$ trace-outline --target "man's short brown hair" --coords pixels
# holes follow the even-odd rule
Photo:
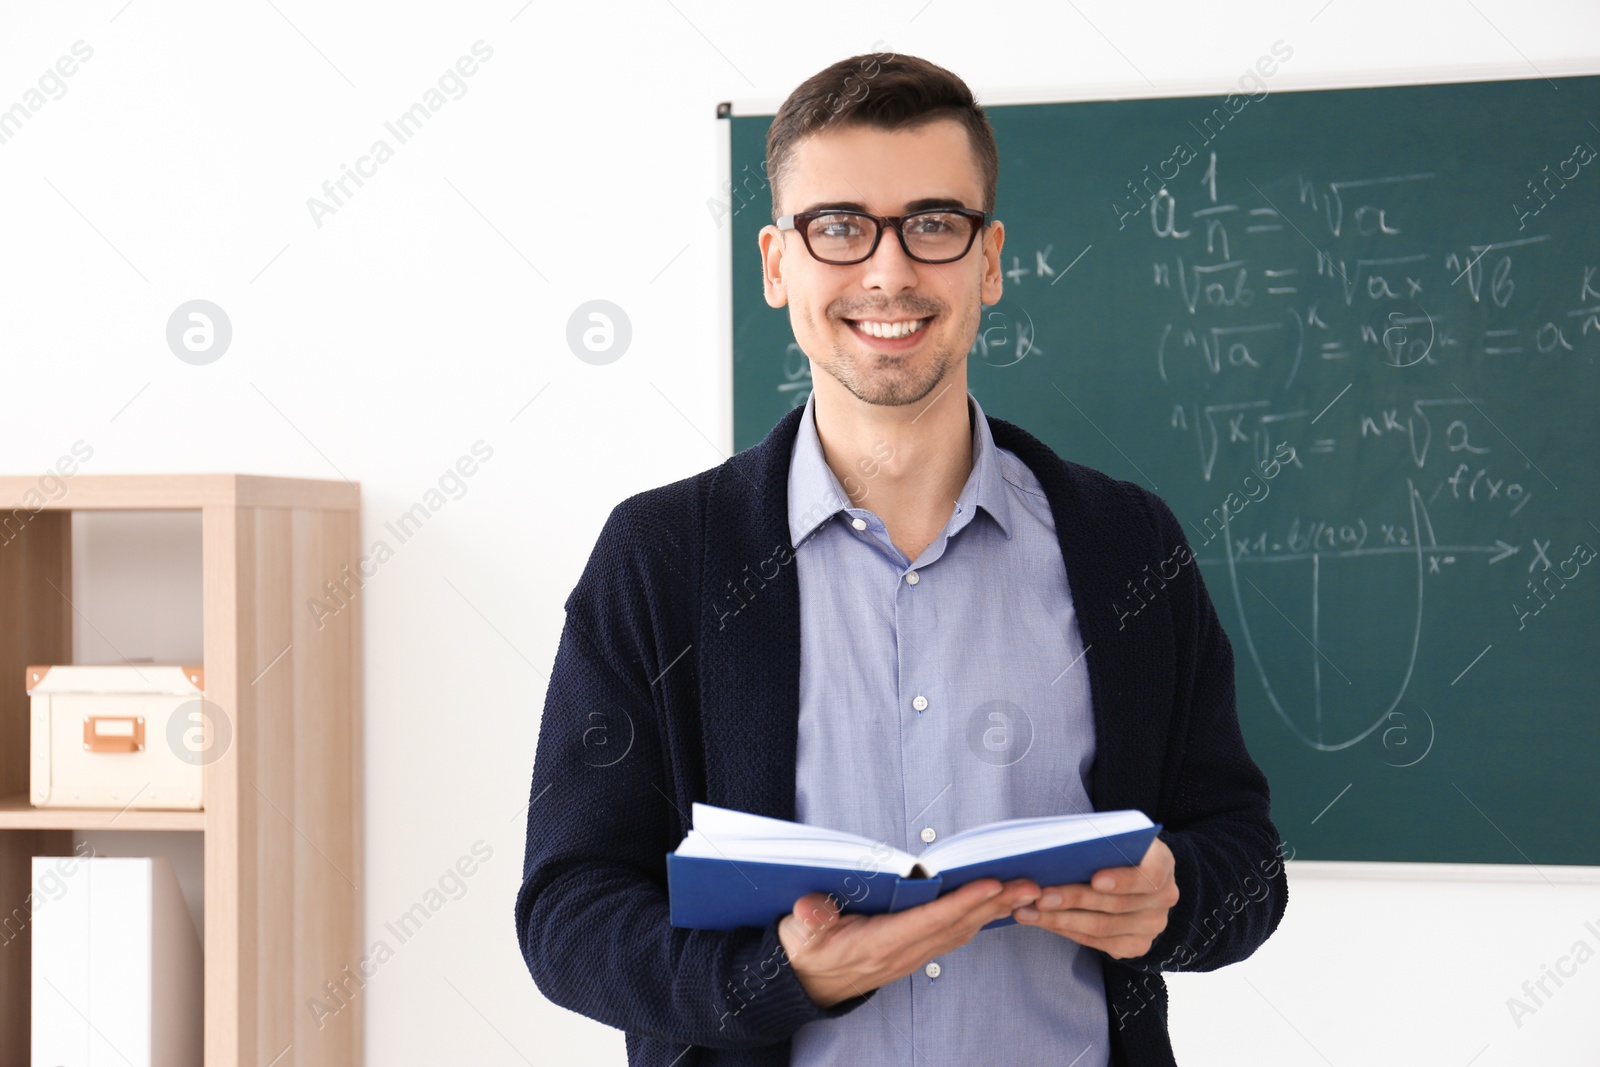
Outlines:
[[[967,84],[951,71],[918,57],[875,52],[838,61],[802,82],[782,104],[768,130],[766,146],[766,175],[771,187],[773,220],[779,217],[779,193],[791,167],[795,149],[806,137],[834,128],[864,126],[893,131],[914,129],[939,119],[955,119],[966,128],[982,183],[982,210],[994,212],[998,171],[998,153],[992,128]]]

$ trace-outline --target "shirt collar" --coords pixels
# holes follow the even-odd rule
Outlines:
[[[791,545],[797,547],[820,526],[842,510],[851,515],[865,514],[868,509],[854,507],[836,475],[825,461],[814,419],[815,392],[808,397],[796,434],[791,456],[787,499]],[[1007,539],[1012,536],[1010,503],[999,462],[997,448],[981,406],[969,391],[967,396],[972,427],[973,468],[957,500],[951,527],[952,534],[967,524],[980,507],[994,519]]]

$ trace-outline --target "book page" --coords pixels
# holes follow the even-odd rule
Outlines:
[[[882,844],[858,835],[714,806],[698,802],[692,805],[692,828],[675,852],[680,856],[789,864],[850,870],[889,871],[903,876],[909,873],[918,859],[896,848],[884,857]]]
[[[926,848],[918,858],[923,867],[933,873],[963,867],[970,864],[1124,833],[1153,826],[1148,817],[1135,809],[1007,820],[988,824],[958,833]]]

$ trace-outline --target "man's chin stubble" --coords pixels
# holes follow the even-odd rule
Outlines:
[[[892,372],[886,376],[887,383],[872,375],[858,375],[856,364],[849,352],[840,347],[834,347],[835,365],[824,369],[849,392],[859,400],[877,406],[897,407],[917,404],[943,386],[952,362],[948,353],[943,353],[934,364],[926,382],[919,383],[911,390],[904,389],[905,379]],[[847,368],[847,373],[841,375],[836,368]]]

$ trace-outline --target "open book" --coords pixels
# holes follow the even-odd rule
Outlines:
[[[1087,882],[1098,869],[1138,865],[1160,828],[1140,811],[1126,810],[1004,820],[961,831],[913,855],[861,836],[694,802],[691,829],[677,850],[667,855],[671,925],[710,930],[766,925],[792,910],[796,900],[810,892],[831,892],[845,913],[880,914],[919,905],[978,878],[1031,878],[1041,886]],[[1015,922],[1008,915],[985,925],[985,929]]]

